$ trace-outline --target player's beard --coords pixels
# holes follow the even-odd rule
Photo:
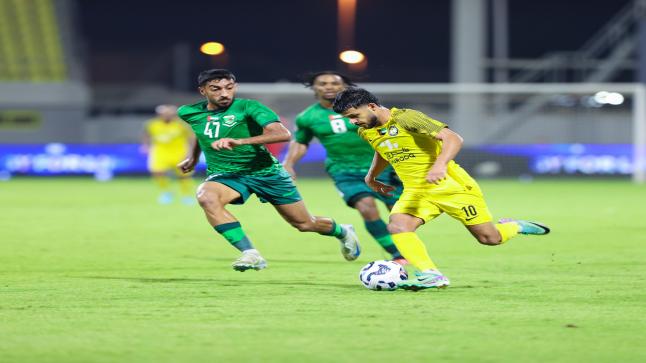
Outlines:
[[[370,117],[369,121],[366,124],[365,128],[373,128],[377,126],[378,124],[378,120],[376,115],[372,114]]]
[[[211,102],[219,108],[224,108],[229,107],[233,100],[233,98],[219,98],[214,100]]]

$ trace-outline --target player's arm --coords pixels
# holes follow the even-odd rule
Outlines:
[[[434,136],[437,139],[442,141],[442,148],[440,153],[439,153],[435,162],[427,174],[426,179],[429,183],[433,183],[437,184],[446,177],[447,166],[450,161],[454,159],[462,147],[463,139],[459,134],[445,127]]]
[[[243,145],[252,145],[276,143],[289,141],[291,137],[291,133],[281,123],[277,121],[265,125],[263,129],[263,134],[247,138],[236,139],[228,138],[223,138],[211,143],[211,147],[216,150],[220,150],[224,149],[231,150],[235,147]]]
[[[188,173],[192,171],[199,160],[200,155],[201,153],[201,149],[197,140],[197,138],[193,138],[188,157],[176,166],[184,173]]]
[[[408,109],[399,114],[398,124],[408,131],[428,136],[436,139],[442,141],[442,149],[426,176],[427,182],[437,184],[446,177],[447,165],[458,153],[461,148],[463,141],[461,136],[446,127],[447,125],[430,117],[419,111]]]
[[[298,163],[307,152],[308,148],[308,144],[302,144],[295,140],[290,142],[288,149],[287,154],[283,162],[284,167],[291,176],[295,179],[296,177],[296,173],[294,167],[295,164]]]
[[[187,157],[189,157],[193,154],[193,150],[194,146],[197,142],[196,136],[195,135],[190,127],[186,124],[184,124],[183,127],[184,134],[188,152]],[[198,147],[199,149],[199,144]],[[198,156],[199,158],[199,153]]]
[[[141,138],[141,143],[140,152],[145,154],[149,152],[152,140],[151,137],[148,124],[146,124],[143,129],[142,135]]]
[[[179,163],[177,166],[183,173],[188,173],[194,170],[195,166],[198,162],[202,150],[201,149],[197,137],[191,132],[189,127],[186,127],[187,132],[190,136],[189,142],[189,151],[186,159]],[[190,118],[190,111],[186,112],[184,111],[188,109],[184,106],[180,106],[177,111],[177,116],[188,124],[190,124],[189,120]]]
[[[255,100],[248,100],[245,104],[245,112],[259,125],[263,128],[263,134],[247,138],[236,139],[228,138],[222,138],[212,143],[211,147],[216,150],[226,149],[231,150],[235,147],[243,145],[252,145],[276,143],[289,141],[291,137],[291,133],[282,124],[278,115],[268,107]]]
[[[296,173],[294,167],[302,158],[307,152],[309,144],[315,136],[308,124],[307,119],[299,115],[295,120],[296,128],[294,134],[294,139],[290,142],[287,154],[283,162],[283,166],[294,179],[296,178]]]
[[[381,194],[388,196],[392,196],[391,192],[395,189],[395,187],[381,182],[375,179],[383,172],[383,170],[388,166],[388,162],[384,159],[381,156],[377,151],[374,154],[372,163],[368,172],[364,180],[367,185],[372,189]]]

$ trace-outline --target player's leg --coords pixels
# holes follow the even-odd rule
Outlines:
[[[291,225],[302,232],[314,232],[335,237],[341,242],[341,251],[345,259],[349,261],[355,260],[360,254],[360,248],[358,239],[352,225],[341,225],[336,223],[332,218],[316,216],[312,216],[307,209],[303,201],[302,200],[288,204],[274,204],[275,208],[284,219]]]
[[[148,169],[154,182],[157,186],[159,188],[160,194],[158,198],[158,203],[163,204],[170,204],[173,200],[173,195],[170,188],[170,179],[166,173],[170,170],[166,165],[165,156],[161,151],[151,151],[148,158]],[[174,170],[174,165],[170,167]]]
[[[429,200],[427,191],[410,189],[412,190],[404,190],[399,199],[392,208],[388,229],[391,234],[396,245],[403,256],[412,265],[418,269],[417,278],[404,281],[399,284],[401,288],[414,291],[422,289],[447,287],[450,283],[448,278],[442,274],[431,259],[423,242],[415,232],[419,226],[435,218],[441,214],[440,209]]]
[[[520,233],[525,234],[548,234],[550,229],[535,222],[520,221],[516,220],[506,220],[505,223],[498,223],[494,224],[486,203],[482,195],[478,192],[475,193],[463,193],[440,197],[437,198],[437,203],[441,205],[441,209],[454,218],[460,220],[474,237],[482,244],[491,246],[502,244],[506,242]]]
[[[173,194],[170,188],[171,182],[170,184],[170,179],[165,172],[151,172],[152,180],[153,178],[154,183],[158,186],[160,193],[158,197],[158,204],[169,204],[173,202]]]
[[[403,193],[403,185],[401,181],[397,175],[392,167],[387,167],[377,179],[385,183],[394,187],[395,189],[392,191],[390,196],[386,196],[379,194],[375,193],[376,198],[382,201],[386,206],[389,211],[392,211],[394,206],[399,200]],[[403,256],[399,258],[395,258],[395,261],[401,264],[407,264],[408,262]]]
[[[442,274],[431,259],[423,242],[415,232],[418,227],[424,223],[423,219],[409,214],[399,213],[395,213],[390,216],[388,228],[399,250],[409,263],[419,270],[416,274],[416,279],[407,280],[400,282],[399,287],[403,289],[415,291],[430,288],[441,288],[449,286],[450,282],[447,277]]]
[[[187,205],[191,205],[195,203],[195,199],[192,195],[192,191],[194,187],[192,176],[193,176],[193,173],[184,173],[180,170],[178,168],[174,168],[175,170],[176,177],[178,181],[182,203]],[[179,162],[175,164],[176,166]]]
[[[486,245],[493,246],[501,244],[505,242],[517,234],[517,228],[508,228],[511,226],[499,226],[495,225],[491,222],[482,223],[473,225],[464,225],[469,231],[481,244]]]
[[[232,265],[235,270],[242,271],[249,269],[259,270],[265,268],[267,264],[260,254],[255,248],[243,230],[241,225],[237,219],[225,208],[225,206],[240,199],[245,199],[249,196],[244,189],[236,190],[237,185],[233,184],[231,186],[212,181],[208,181],[201,184],[197,190],[197,199],[200,206],[203,210],[210,225],[234,247],[243,253]]]
[[[259,176],[245,176],[243,179],[247,188],[258,196],[261,202],[270,202],[283,218],[292,226],[303,232],[316,232],[323,235],[328,235],[338,238],[341,244],[341,252],[346,260],[355,260],[360,254],[359,240],[351,225],[338,225],[332,218],[312,216],[307,209],[290,175],[280,165],[274,172]]]
[[[346,205],[357,210],[364,221],[364,225],[366,229],[382,248],[391,255],[393,259],[402,263],[405,261],[397,249],[387,229],[387,225],[381,218],[375,200],[381,197],[364,183],[364,173],[337,173],[331,175],[337,189],[341,195]],[[383,181],[388,183],[388,180]]]
[[[352,205],[359,213],[364,221],[364,225],[370,234],[379,244],[382,248],[390,254],[394,260],[403,259],[395,244],[387,228],[387,224],[381,219],[376,202],[374,197],[365,194]]]
[[[179,185],[179,190],[182,203],[186,205],[192,205],[195,203],[195,199],[193,195],[194,185],[192,177],[193,177],[194,172],[185,173],[175,166],[185,159],[186,151],[184,150],[177,150],[174,154],[174,158],[169,160],[168,165],[169,169],[174,171],[175,176]]]
[[[178,175],[178,181],[180,189],[180,193],[182,196],[182,203],[186,205],[193,205],[195,200],[192,195],[191,191],[192,191],[194,186],[193,182],[192,175]]]
[[[495,223],[490,222],[474,225],[464,225],[470,232],[481,244],[488,245],[497,245],[502,244],[519,234],[529,234],[542,235],[546,234],[550,231],[548,227],[535,222],[531,222],[519,220],[500,220],[503,222],[494,224]]]
[[[451,194],[438,195],[434,197],[437,204],[441,210],[462,223],[476,239],[480,244],[492,246],[501,244],[512,238],[519,232],[517,226],[498,224],[493,224],[491,214],[484,199],[478,189],[474,192],[462,192]]]
[[[425,245],[415,232],[425,221],[420,218],[409,214],[399,213],[390,214],[390,219],[387,228],[403,257],[407,259],[409,263],[419,270],[424,271],[430,269],[437,269],[437,267],[433,262],[428,254]]]
[[[482,245],[498,245],[506,242],[518,234],[535,234],[539,235],[549,233],[549,228],[535,222],[508,219],[496,224],[492,223],[492,217],[478,183],[462,169],[456,166],[453,171],[453,176],[457,175],[459,179],[453,179],[458,182],[453,185],[453,193],[446,192],[432,196],[439,208],[456,219],[460,220],[470,232]]]
[[[203,210],[208,221],[213,227],[221,224],[237,222],[236,218],[227,210],[225,208],[226,205],[241,197],[241,193],[227,185],[212,181],[208,181],[198,185],[196,196],[198,203]]]

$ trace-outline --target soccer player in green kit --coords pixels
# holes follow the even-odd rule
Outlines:
[[[269,153],[264,144],[289,141],[291,134],[281,123],[277,114],[256,100],[234,98],[237,88],[236,78],[230,71],[222,69],[212,69],[201,72],[198,77],[199,91],[207,100],[178,108],[178,116],[189,124],[197,136],[189,157],[177,166],[184,172],[192,171],[198,161],[201,151],[205,154],[207,165],[207,179],[197,188],[197,199],[210,225],[243,254],[232,265],[235,271],[245,271],[249,269],[260,270],[267,266],[266,261],[254,247],[237,220],[225,207],[229,204],[243,204],[253,192],[264,202],[270,202],[285,220],[300,231],[317,233],[335,237],[341,242],[341,252],[347,261],[355,260],[360,254],[359,242],[352,225],[338,225],[332,218],[312,216],[306,208],[290,176],[276,159]]]
[[[398,262],[406,263],[397,249],[387,229],[386,223],[380,218],[375,199],[382,200],[390,210],[401,194],[403,188],[393,169],[389,168],[380,175],[379,180],[389,185],[396,186],[390,197],[377,193],[365,184],[364,178],[371,165],[374,153],[370,145],[358,136],[357,127],[346,118],[332,110],[332,105],[337,94],[353,84],[349,78],[335,71],[323,71],[311,74],[305,85],[313,89],[317,101],[298,115],[295,121],[297,127],[294,139],[290,144],[283,166],[295,178],[294,165],[306,154],[309,144],[314,137],[318,138],[328,154],[324,166],[347,205],[357,210],[363,219],[366,228],[376,241]]]

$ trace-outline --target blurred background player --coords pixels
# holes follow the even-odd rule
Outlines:
[[[176,168],[177,164],[186,158],[193,138],[191,130],[177,116],[177,107],[173,105],[160,105],[155,108],[157,116],[146,123],[144,131],[143,142],[144,152],[148,152],[148,167],[153,179],[162,191],[157,201],[161,204],[170,204],[174,198],[169,173],[174,173],[178,180],[182,203],[189,205],[194,203],[193,192],[192,173],[184,173]]]
[[[384,108],[374,95],[363,89],[355,88],[340,92],[334,103],[334,110],[349,118],[360,127],[359,135],[375,149],[373,164],[365,178],[367,184],[376,191],[387,194],[393,190],[393,186],[380,182],[376,178],[389,163],[394,167],[404,184],[404,192],[391,211],[388,228],[397,246],[405,258],[420,271],[416,279],[403,281],[399,287],[411,290],[445,287],[451,282],[442,274],[430,258],[424,244],[415,232],[418,227],[444,212],[461,222],[482,245],[500,245],[519,233],[541,235],[549,233],[549,228],[534,222],[507,219],[494,224],[481,190],[475,180],[453,160],[462,146],[462,138],[443,123],[429,117],[421,112],[410,109]]]
[[[229,204],[243,204],[253,192],[261,201],[271,203],[285,220],[300,231],[315,232],[336,237],[341,242],[341,252],[347,261],[355,260],[360,255],[359,242],[352,225],[338,225],[332,218],[311,216],[290,176],[276,159],[269,152],[263,144],[282,142],[290,140],[290,133],[282,124],[277,114],[256,100],[235,98],[237,87],[236,78],[230,71],[223,69],[212,69],[201,72],[198,78],[199,91],[207,100],[179,108],[179,116],[191,126],[197,137],[188,158],[177,166],[184,172],[192,171],[202,150],[205,155],[208,169],[206,181],[198,187],[197,198],[211,226],[243,254],[232,265],[235,270],[240,271],[265,269],[267,262],[254,247],[237,220],[225,207]]]
[[[405,262],[394,243],[387,229],[387,225],[380,217],[375,199],[380,199],[390,210],[403,190],[402,186],[393,169],[389,167],[379,176],[379,180],[396,187],[391,196],[385,196],[375,192],[365,184],[364,178],[371,164],[374,153],[370,145],[361,139],[357,133],[358,127],[342,116],[332,110],[332,104],[337,94],[354,84],[346,75],[333,71],[322,71],[311,74],[304,84],[313,90],[317,101],[299,114],[295,120],[296,128],[294,140],[290,142],[288,152],[282,165],[296,179],[295,166],[307,152],[309,144],[313,138],[318,138],[326,152],[325,168],[328,174],[333,180],[337,189],[348,206],[357,210],[363,219],[365,227],[382,248],[390,254],[394,260],[401,263]]]

